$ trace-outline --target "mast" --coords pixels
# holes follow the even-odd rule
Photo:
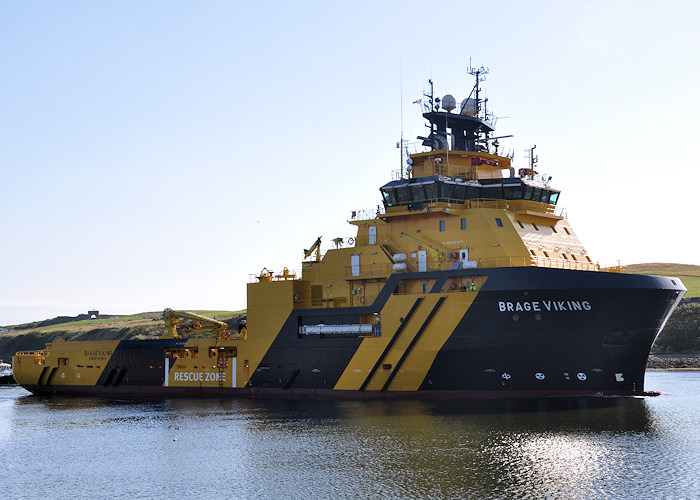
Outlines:
[[[400,142],[399,146],[400,150],[400,179],[403,179],[403,173],[404,155],[403,151],[404,143],[403,134],[404,130],[403,117],[403,96],[402,73],[402,63],[400,58],[400,117],[401,121],[400,136]]]

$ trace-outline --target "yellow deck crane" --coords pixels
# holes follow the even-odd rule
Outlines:
[[[241,338],[245,339],[247,337],[246,326],[243,322],[238,332],[230,332],[226,323],[187,311],[178,311],[166,308],[163,313],[163,317],[165,324],[165,329],[163,333],[162,338],[168,339],[173,338],[184,338],[193,333],[213,333],[219,341],[227,340],[233,338]]]
[[[320,261],[320,253],[321,237],[318,237],[317,239],[311,247],[311,248],[307,250],[305,248],[304,253],[304,259],[306,259],[310,257],[314,251],[315,249],[316,255],[316,261]]]
[[[435,262],[440,264],[446,260],[445,252],[441,250],[435,248],[430,245],[415,238],[401,231],[401,236],[413,242],[426,249],[430,253],[432,257]]]

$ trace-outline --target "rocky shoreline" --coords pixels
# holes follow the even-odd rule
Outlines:
[[[647,370],[700,370],[700,354],[650,354],[647,364]]]

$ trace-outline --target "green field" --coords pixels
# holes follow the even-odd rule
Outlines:
[[[627,266],[628,273],[645,274],[660,276],[676,277],[682,280],[688,291],[685,298],[700,297],[700,266],[693,265],[658,263],[650,263],[646,264],[636,264]]]

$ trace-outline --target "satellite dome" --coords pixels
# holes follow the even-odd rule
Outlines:
[[[443,97],[442,102],[442,108],[449,112],[450,112],[456,108],[456,101],[455,99],[452,95],[448,94]]]
[[[472,116],[476,116],[476,103],[475,99],[471,98],[466,98],[461,102],[460,109],[460,114]]]

